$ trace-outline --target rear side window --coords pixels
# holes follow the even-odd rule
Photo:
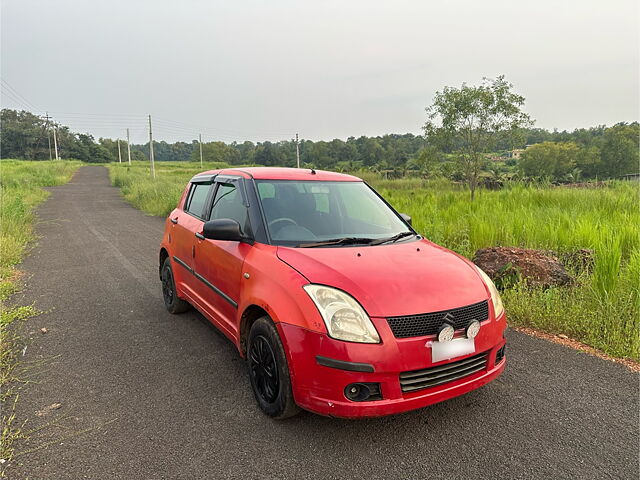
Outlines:
[[[186,204],[185,211],[199,218],[203,218],[203,212],[207,197],[212,186],[209,184],[193,184],[189,193]]]

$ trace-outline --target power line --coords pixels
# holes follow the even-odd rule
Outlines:
[[[220,129],[210,126],[206,126],[159,117],[155,117],[156,131],[161,133],[160,137],[166,136],[187,138],[190,143],[198,141],[200,134],[211,138],[220,140],[226,143],[241,142],[248,138],[263,138],[256,141],[278,141],[289,140],[292,136],[287,132],[270,131],[252,132],[229,129]],[[97,132],[111,132],[115,129],[124,128],[131,128],[131,133],[138,133],[147,128],[142,126],[142,122],[147,122],[147,115],[127,113],[128,114],[110,113],[49,111],[49,113],[71,129],[76,131]],[[23,97],[4,80],[1,85],[3,91],[9,99],[28,110],[40,111],[36,106]]]
[[[27,105],[6,88],[4,85],[0,85],[2,93],[2,94],[5,98],[9,98],[14,104],[18,105],[21,110],[28,111],[32,111],[33,109]]]
[[[32,103],[28,100],[22,95],[14,88],[3,78],[0,77],[0,81],[3,86],[10,91],[12,91],[16,96],[24,101],[26,105],[29,105],[31,109],[37,112],[41,112],[41,109],[38,108]]]

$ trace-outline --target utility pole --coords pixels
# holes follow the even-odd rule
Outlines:
[[[129,166],[131,166],[131,156],[130,143],[129,132],[129,128],[126,129],[127,138],[127,142],[128,160]]]
[[[154,180],[156,176],[155,173],[154,156],[153,145],[152,130],[151,115],[149,115],[149,147],[150,155],[151,173]]]
[[[56,160],[59,160],[58,146],[57,139],[57,127],[55,123],[54,124],[53,129],[53,133],[55,152],[55,156]]]
[[[296,133],[296,152],[297,164],[297,168],[300,168],[300,159],[299,148],[299,144],[298,133]]]
[[[120,145],[120,139],[117,140],[118,150],[118,155],[120,165],[122,163],[122,159]]]
[[[50,162],[52,159],[51,138],[51,136],[49,126],[49,116],[47,111],[46,113],[46,125],[45,127],[47,131],[48,142],[49,152],[49,156]]]
[[[201,168],[203,168],[203,157],[202,140],[202,136],[203,135],[199,134],[199,144],[200,156],[200,160]]]

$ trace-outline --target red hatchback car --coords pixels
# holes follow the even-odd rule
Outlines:
[[[506,318],[500,297],[492,281],[472,262],[425,239],[412,229],[410,217],[398,213],[363,180],[349,175],[304,169],[272,168],[239,168],[204,172],[191,179],[176,209],[168,217],[159,257],[163,296],[168,311],[178,314],[193,305],[235,344],[241,356],[247,358],[250,381],[259,407],[271,417],[284,418],[297,413],[300,407],[320,414],[341,417],[373,417],[407,411],[459,396],[493,380],[504,370]]]

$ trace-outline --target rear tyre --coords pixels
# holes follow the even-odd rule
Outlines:
[[[249,333],[247,353],[247,360],[251,385],[258,405],[265,414],[276,419],[284,419],[297,414],[300,410],[293,398],[289,371],[283,346],[275,326],[268,316],[264,316],[254,322]]]
[[[166,258],[163,265],[161,274],[162,290],[164,302],[168,311],[173,314],[178,314],[186,311],[190,308],[190,304],[178,297],[171,265],[169,258]]]

